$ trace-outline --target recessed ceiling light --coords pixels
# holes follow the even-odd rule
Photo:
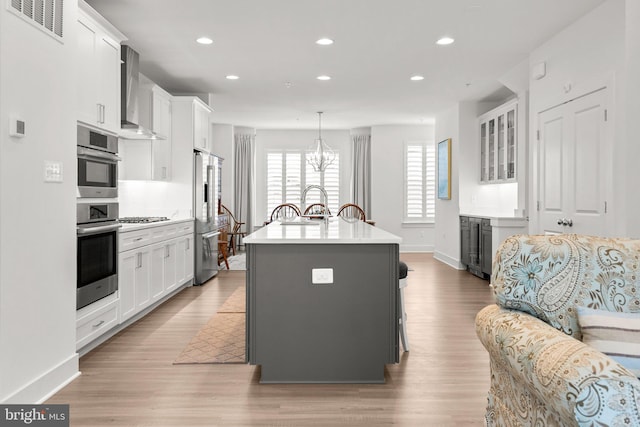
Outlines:
[[[424,77],[420,75],[415,75],[410,77],[410,80],[415,81],[419,81],[424,79]]]
[[[213,43],[213,40],[207,37],[201,37],[196,40],[198,44],[208,45]]]
[[[448,45],[454,43],[455,40],[453,38],[449,37],[443,37],[436,41],[436,43],[439,45]]]
[[[327,38],[322,38],[318,40],[317,39],[316,44],[321,45],[330,45],[334,43],[335,42],[331,39]]]
[[[231,80],[235,80],[239,79],[239,76],[235,75],[228,75],[227,74],[226,79]]]
[[[324,81],[329,80],[332,78],[329,76],[325,75],[321,75],[317,77],[318,80],[322,80]]]

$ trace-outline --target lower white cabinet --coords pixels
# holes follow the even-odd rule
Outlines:
[[[120,322],[126,320],[143,309],[151,303],[151,291],[150,287],[152,279],[151,256],[151,251],[149,246],[140,248],[121,253],[119,259],[118,288],[119,288],[121,313]]]
[[[176,264],[175,275],[176,279],[174,283],[174,287],[189,280],[193,279],[194,275],[194,237],[192,235],[177,239],[176,248]]]
[[[91,305],[78,310],[76,324],[76,348],[78,349],[92,341],[118,324],[118,310],[119,306],[118,301],[117,294],[112,294]]]
[[[194,259],[193,254],[193,222],[157,227],[129,232],[121,232],[120,236],[121,248],[125,246],[129,249],[119,253],[119,266],[120,322],[125,321],[162,298],[175,289],[193,278]],[[150,239],[139,239],[141,246],[131,248],[138,235],[152,235]]]

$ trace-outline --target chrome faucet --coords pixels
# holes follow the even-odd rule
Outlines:
[[[306,202],[306,196],[309,190],[314,189],[318,189],[321,193],[321,198],[320,202],[324,205],[323,215],[322,216],[326,221],[329,215],[327,214],[328,210],[328,196],[326,190],[322,186],[316,185],[309,185],[303,190],[302,197],[302,206],[305,206]]]

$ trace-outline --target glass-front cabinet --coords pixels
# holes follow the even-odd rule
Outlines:
[[[508,181],[516,179],[516,173],[517,103],[516,99],[484,114],[479,117],[480,137],[480,182],[485,183],[495,183]]]

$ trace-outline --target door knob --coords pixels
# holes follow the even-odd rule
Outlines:
[[[569,225],[567,226],[572,227],[573,223],[574,222],[570,219],[566,220],[565,219],[563,225]]]
[[[566,220],[563,219],[558,219],[557,224],[560,225],[564,225],[564,221]]]

